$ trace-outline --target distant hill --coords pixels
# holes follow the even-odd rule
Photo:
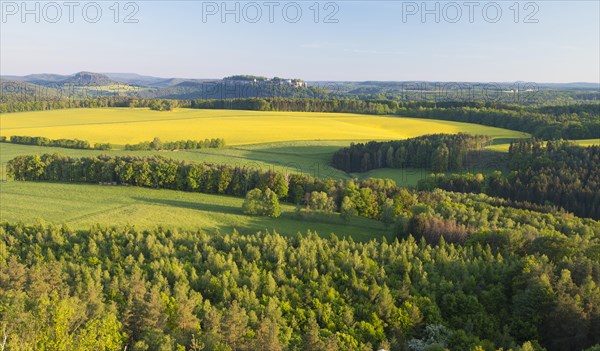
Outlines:
[[[153,87],[159,88],[166,87],[176,86],[180,84],[185,83],[184,85],[194,85],[209,81],[216,81],[213,79],[202,79],[180,78],[169,78],[150,76],[139,75],[134,73],[103,73],[111,79],[121,83],[140,86]]]
[[[83,71],[70,75],[65,75],[45,73],[22,76],[0,76],[2,80],[13,83],[4,83],[4,91],[19,90],[21,94],[41,91],[42,87],[56,90],[58,96],[88,96],[92,95],[107,96],[116,95],[143,98],[192,99],[211,99],[261,97],[318,98],[329,97],[355,97],[371,99],[385,98],[390,99],[425,100],[455,98],[482,100],[488,99],[487,92],[491,92],[493,101],[512,103],[519,92],[519,103],[537,103],[548,100],[549,93],[559,101],[568,98],[584,101],[600,101],[600,84],[580,82],[568,83],[480,82],[391,81],[315,81],[307,82],[297,79],[248,75],[234,75],[219,79],[168,78],[143,75],[133,73],[99,73]],[[50,90],[46,90],[42,95],[51,96],[55,95]],[[100,88],[94,89],[86,89],[95,86]],[[502,94],[496,97],[493,93]]]
[[[209,84],[209,81],[191,80],[184,80],[176,82],[174,79],[172,83],[176,83],[175,84],[171,84],[168,86],[183,87],[200,87],[205,84]],[[221,82],[219,81],[211,81],[211,83],[215,83],[216,84]]]
[[[0,81],[0,99],[5,96],[14,96],[16,95],[23,99],[35,97],[44,98],[56,98],[61,96],[61,92],[57,89],[50,87],[28,82],[15,80],[6,79],[3,77]]]
[[[23,76],[3,76],[0,78],[8,80],[26,82],[30,83],[44,85],[55,83],[62,81],[68,78],[69,76],[54,74],[48,74],[42,73],[44,74],[34,74]]]
[[[167,82],[174,78],[166,78],[150,76],[141,75],[133,73],[104,73],[104,75],[115,81],[126,84],[142,86],[151,86],[155,87],[164,86],[168,86]]]
[[[196,86],[204,84],[208,82],[217,82],[221,80],[216,80],[194,79],[170,78],[156,84],[158,85],[155,86],[162,86],[166,87],[171,86]]]
[[[73,75],[43,74],[34,74],[23,76],[2,76],[0,78],[4,80],[24,82],[46,86],[72,85],[79,86],[89,85],[100,86],[114,84],[118,82],[103,74],[88,72],[79,72]]]
[[[90,72],[79,72],[74,75],[69,77],[66,79],[61,81],[60,83],[67,84],[72,84],[78,86],[102,86],[114,84],[119,83],[102,74]]]

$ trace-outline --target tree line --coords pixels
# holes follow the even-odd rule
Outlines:
[[[184,100],[162,99],[150,99],[118,96],[104,97],[90,97],[72,98],[66,97],[44,98],[39,98],[34,95],[33,96],[18,94],[14,95],[6,94],[0,97],[0,113],[7,113],[50,110],[80,108],[108,108],[112,107],[131,108],[147,108],[158,111],[169,111],[181,105],[181,107],[189,107],[189,101]]]
[[[58,147],[76,149],[92,149],[91,144],[87,141],[76,139],[50,139],[45,137],[33,136],[10,136],[10,138],[2,137],[0,138],[0,142],[7,142],[17,144],[29,145]],[[108,143],[95,143],[93,149],[100,150],[109,150],[113,147]]]
[[[189,108],[204,109],[233,109],[244,110],[277,111],[312,112],[326,112],[376,114],[393,114],[399,106],[398,102],[390,100],[368,100],[346,99],[313,99],[307,98],[303,99],[289,98],[245,98],[241,99],[225,99],[203,100],[190,100]]]
[[[509,166],[511,171],[507,173],[497,171],[487,176],[470,174],[460,175],[436,175],[421,181],[419,185],[419,189],[431,189],[435,187],[453,191],[481,192],[494,196],[506,198],[521,202],[527,202],[541,204],[550,203],[570,211],[579,216],[600,219],[600,146],[579,147],[567,141],[552,141],[544,142],[539,139],[517,141],[511,144],[509,154]]]
[[[24,96],[20,94],[12,96],[10,94],[6,94],[0,98],[0,113],[8,113],[34,111],[55,110],[59,109],[80,108],[93,108],[116,107],[129,107],[132,100],[128,98],[112,97],[99,97],[79,99],[65,98],[45,98],[39,99],[34,96]]]
[[[223,148],[225,145],[225,140],[221,138],[217,138],[201,140],[184,140],[165,142],[156,136],[152,141],[147,141],[136,144],[125,144],[125,150],[137,151],[144,150],[188,150],[208,148]]]
[[[462,133],[456,135],[448,134],[433,134],[405,140],[382,142],[354,143],[349,147],[343,148],[334,153],[332,160],[332,166],[347,172],[365,172],[373,169],[384,168],[421,168],[430,169],[436,172],[443,172],[447,170],[460,170],[469,159],[474,160],[474,152],[479,151],[492,139],[482,135],[475,136]]]

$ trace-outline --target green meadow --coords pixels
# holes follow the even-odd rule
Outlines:
[[[357,240],[366,241],[384,236],[392,237],[381,222],[362,218],[352,218],[345,222],[338,214],[307,213],[303,210],[298,212],[295,206],[282,204],[282,214],[279,218],[257,217],[244,215],[241,210],[243,199],[234,197],[132,187],[79,184],[40,183],[11,181],[2,183],[0,221],[33,223],[40,222],[59,225],[65,224],[74,229],[87,229],[99,223],[103,225],[114,226],[134,225],[139,228],[146,229],[161,226],[178,229],[192,230],[200,228],[204,230],[230,232],[235,228],[241,233],[250,234],[266,230],[275,230],[281,234],[293,235],[311,230],[325,236],[333,233],[350,236]]]

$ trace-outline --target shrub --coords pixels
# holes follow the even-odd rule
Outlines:
[[[245,214],[271,217],[276,218],[280,216],[281,212],[279,201],[277,195],[271,190],[268,187],[264,192],[257,188],[255,188],[247,193],[245,200],[242,206],[242,209]]]

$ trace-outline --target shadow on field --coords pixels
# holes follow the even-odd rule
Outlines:
[[[330,166],[330,162],[334,153],[341,147],[337,146],[326,146],[309,145],[305,146],[286,146],[258,148],[253,148],[237,147],[236,150],[241,150],[245,152],[244,159],[263,162],[282,167],[293,173],[305,174],[315,177],[325,178],[348,179],[347,174]]]
[[[196,210],[212,212],[216,212],[240,215],[242,215],[241,208],[212,204],[202,203],[183,201],[173,200],[159,199],[139,197],[132,197],[132,199],[142,202],[153,204],[163,205],[189,209]]]
[[[323,145],[304,145],[282,146],[272,145],[274,146],[256,147],[246,147],[242,146],[234,148],[258,154],[257,155],[263,154],[290,155],[317,158],[329,157],[342,147],[341,146]]]

